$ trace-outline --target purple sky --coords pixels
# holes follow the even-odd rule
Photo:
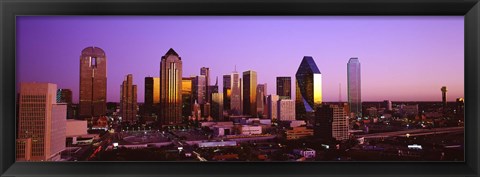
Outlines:
[[[448,101],[464,96],[464,16],[428,16],[417,17],[405,16],[385,17],[375,16],[353,17],[345,16],[261,17],[165,16],[133,17],[93,16],[46,16],[30,17],[17,17],[17,81],[22,82],[47,82],[56,83],[58,87],[72,89],[74,102],[78,102],[79,82],[79,59],[81,51],[87,46],[96,46],[105,50],[107,57],[107,101],[119,102],[120,84],[126,74],[133,74],[134,84],[138,85],[138,102],[144,101],[144,76],[158,76],[160,59],[171,47],[183,58],[183,76],[198,75],[202,66],[210,67],[211,73],[211,84],[215,83],[215,77],[219,75],[219,86],[222,87],[222,75],[231,73],[236,65],[239,73],[250,69],[257,71],[259,83],[267,83],[268,94],[275,93],[275,80],[277,76],[291,76],[294,90],[294,76],[303,56],[312,56],[323,75],[323,101],[338,101],[340,82],[342,102],[347,99],[346,68],[349,57],[358,57],[362,68],[362,101],[377,101],[388,99],[395,101],[441,101],[441,88],[444,84],[448,89]]]

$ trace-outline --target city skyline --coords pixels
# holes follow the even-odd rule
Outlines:
[[[51,36],[59,26],[66,33],[72,35],[76,33],[83,37],[83,32],[73,30],[74,26],[90,21],[94,23],[109,20],[106,25],[136,23],[144,22],[146,26],[157,20],[164,20],[169,23],[177,24],[176,29],[188,23],[208,29],[213,28],[207,24],[230,24],[229,29],[241,24],[258,24],[260,22],[286,27],[276,34],[266,34],[264,29],[239,33],[239,37],[252,33],[263,39],[275,40],[271,39],[291,29],[286,24],[303,22],[305,26],[324,22],[341,21],[331,25],[332,29],[344,25],[339,22],[350,21],[365,26],[365,21],[371,21],[374,25],[393,25],[385,19],[391,19],[398,24],[406,23],[410,25],[396,32],[409,32],[424,37],[425,41],[432,40],[435,45],[428,46],[430,50],[421,51],[415,47],[419,44],[409,44],[404,48],[397,48],[397,52],[415,53],[419,54],[403,60],[387,59],[375,60],[367,54],[358,54],[360,49],[349,49],[338,53],[344,57],[334,56],[332,61],[328,56],[329,50],[312,47],[303,49],[299,43],[292,43],[289,51],[277,50],[275,46],[265,49],[263,45],[256,46],[262,50],[277,52],[250,52],[251,46],[242,45],[245,49],[238,51],[230,51],[228,46],[215,50],[209,48],[205,51],[205,46],[195,42],[187,46],[181,46],[181,42],[172,42],[171,47],[181,54],[184,67],[182,77],[197,75],[201,67],[210,68],[210,78],[231,74],[236,66],[239,73],[249,70],[257,71],[258,83],[268,83],[268,95],[276,93],[276,77],[287,76],[293,78],[296,70],[304,56],[312,56],[322,72],[323,80],[323,101],[328,102],[338,101],[338,83],[343,86],[341,96],[346,94],[346,64],[351,57],[358,57],[362,62],[362,101],[390,100],[395,101],[441,101],[439,87],[446,85],[449,89],[447,101],[453,101],[459,97],[463,97],[463,22],[461,18],[449,17],[423,17],[419,19],[406,17],[371,17],[367,18],[349,17],[302,17],[296,18],[288,17],[273,17],[254,19],[246,17],[186,17],[138,18],[126,17],[126,21],[117,17],[88,18],[72,17],[19,17],[18,30],[18,46],[17,85],[21,82],[47,82],[59,84],[58,88],[71,89],[73,93],[73,102],[78,103],[78,57],[83,48],[93,45],[102,48],[108,57],[107,76],[107,102],[120,102],[118,86],[126,73],[132,73],[136,79],[134,84],[139,86],[138,101],[143,102],[144,78],[150,76],[157,77],[161,57],[168,48],[169,44],[137,46],[133,45],[136,41],[122,45],[107,45],[108,40],[97,35],[105,35],[105,31],[91,34],[99,38],[88,37],[79,43],[56,36]],[[54,53],[50,53],[55,47],[47,45],[38,46],[30,40],[37,40],[46,34],[58,45],[65,46],[67,50]],[[308,43],[329,43],[339,49],[342,42],[334,42],[335,37],[341,38],[339,34],[328,40],[301,38]],[[46,25],[39,29],[26,29],[42,22],[55,23],[62,21],[57,27]],[[226,36],[230,31],[214,35],[214,41],[235,42],[227,40],[220,40],[221,37],[231,38],[236,36]],[[374,47],[384,47],[381,42],[389,42],[373,38]],[[375,58],[396,58],[391,55],[382,55],[374,53]],[[276,60],[280,58],[283,62],[274,62],[279,69],[271,69],[271,62]],[[436,30],[433,35],[425,36],[420,35],[432,29]],[[406,68],[400,68],[398,72],[391,72],[403,63],[407,63]],[[125,62],[131,54],[136,54],[139,58]],[[354,39],[358,36],[349,36],[353,38],[351,42],[358,45],[361,40]],[[445,26],[456,31],[440,30],[438,26]],[[140,54],[155,52],[155,56],[145,57]],[[115,32],[110,36],[127,31],[134,29],[129,28]],[[132,51],[124,48],[129,46],[139,50]],[[249,64],[248,60],[265,60]],[[302,32],[306,31],[314,35],[311,29],[305,28]],[[198,34],[197,38],[209,37],[204,34]],[[48,62],[37,62],[44,58],[48,58]],[[55,74],[55,78],[50,74],[62,72],[62,75]],[[445,44],[451,47],[447,49],[441,47]],[[220,55],[218,50],[228,50]],[[188,40],[199,41],[186,37],[180,37]],[[411,78],[412,74],[423,77]],[[450,69],[461,66],[461,70]],[[396,88],[406,92],[395,92]],[[386,79],[394,81],[385,84]],[[447,39],[437,39],[440,35]],[[445,56],[437,56],[445,53],[450,54]],[[431,24],[428,29],[424,23]],[[196,35],[185,32],[191,37]],[[73,18],[72,22],[64,20]],[[348,100],[344,95],[342,101]],[[345,32],[351,35],[356,32]],[[433,55],[432,51],[441,54]],[[286,57],[274,57],[275,55],[285,56]],[[398,39],[400,43],[407,41]],[[416,92],[408,94],[412,89]],[[34,46],[40,49],[30,49]],[[299,34],[292,34],[291,38]],[[43,67],[45,65],[56,68]],[[36,56],[34,61],[31,55]],[[413,30],[412,27],[421,28]],[[423,41],[417,42],[425,45]],[[411,36],[405,36],[411,40]],[[391,39],[390,42],[398,42]],[[326,53],[324,58],[322,52]],[[70,51],[76,48],[75,52]]]

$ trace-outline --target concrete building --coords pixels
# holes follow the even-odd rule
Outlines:
[[[101,48],[95,47],[88,47],[82,50],[80,58],[80,85],[79,104],[79,116],[82,118],[88,118],[102,116],[106,114],[107,77],[107,59],[105,53]]]
[[[314,134],[314,130],[312,129],[310,129],[304,126],[300,126],[302,127],[293,127],[286,130],[286,139],[289,140],[293,140],[307,137],[315,135]]]
[[[138,107],[137,100],[137,86],[133,84],[133,78],[132,74],[128,74],[121,85],[120,104],[120,114],[122,118],[122,122],[130,122],[128,123],[133,124],[138,121],[137,116],[137,111]]]
[[[57,89],[57,103],[63,103],[67,104],[67,119],[74,119],[75,117],[74,108],[73,110],[72,103],[72,91],[69,89]]]
[[[61,151],[65,150],[66,138],[66,128],[67,104],[56,104],[56,94],[57,88],[56,84],[46,83],[20,83],[19,117],[18,136],[19,141],[24,142],[25,146],[29,145],[26,139],[31,139],[31,147],[22,147],[26,150],[17,150],[24,153],[24,155],[28,155],[27,149],[31,148],[31,157],[24,157],[16,160],[29,159],[32,161],[54,161],[59,160]]]
[[[241,135],[257,135],[262,134],[262,128],[261,126],[247,125],[243,125],[239,127],[239,131]]]
[[[182,97],[181,93],[182,83],[182,61],[180,57],[171,47],[166,54],[161,58],[160,67],[160,112],[159,117],[161,125],[169,125],[178,124],[182,123]]]
[[[273,121],[274,121],[278,119],[278,106],[279,96],[277,95],[270,95],[267,97],[267,101],[268,115],[267,117]]]
[[[263,117],[262,118],[267,116],[267,109],[266,111],[267,105],[266,99],[267,93],[267,84],[265,83],[263,84],[258,84],[257,87],[256,95],[257,109],[257,113],[259,117]]]
[[[81,120],[67,120],[66,123],[66,137],[71,137],[84,135],[88,134],[87,129],[88,129],[87,125],[87,121]]]
[[[286,121],[295,120],[295,110],[296,112],[295,106],[295,102],[292,100],[284,99],[279,101],[278,102],[278,119],[281,121]]]

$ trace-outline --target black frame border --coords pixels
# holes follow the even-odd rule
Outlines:
[[[0,172],[1,176],[263,176],[398,176],[479,176],[480,163],[479,130],[479,87],[480,31],[480,5],[479,0],[300,0],[158,0],[106,0],[102,1],[82,0],[0,0],[0,69]],[[465,23],[465,82],[466,112],[465,137],[466,141],[465,152],[465,162],[355,162],[331,163],[327,162],[309,163],[296,163],[282,162],[258,163],[238,162],[228,163],[210,162],[206,163],[190,162],[181,163],[173,162],[109,162],[37,163],[15,162],[14,154],[15,150],[15,84],[15,17],[20,15],[464,15]]]

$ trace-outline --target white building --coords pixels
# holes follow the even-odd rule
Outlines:
[[[295,104],[294,100],[288,99],[283,99],[279,101],[278,102],[278,118],[280,121],[284,121],[295,120]]]
[[[262,127],[260,126],[244,125],[243,124],[240,128],[240,134],[245,135],[253,135],[262,134]]]
[[[348,120],[349,118],[345,109],[348,109],[348,105],[346,103],[343,107],[335,105],[330,105],[333,109],[332,131],[332,137],[333,137],[337,140],[345,140],[349,138],[348,130],[349,128],[349,124]]]
[[[294,151],[293,152],[298,155],[300,155],[306,158],[315,158],[316,154],[316,151],[310,148],[306,148],[304,149],[294,149]]]

